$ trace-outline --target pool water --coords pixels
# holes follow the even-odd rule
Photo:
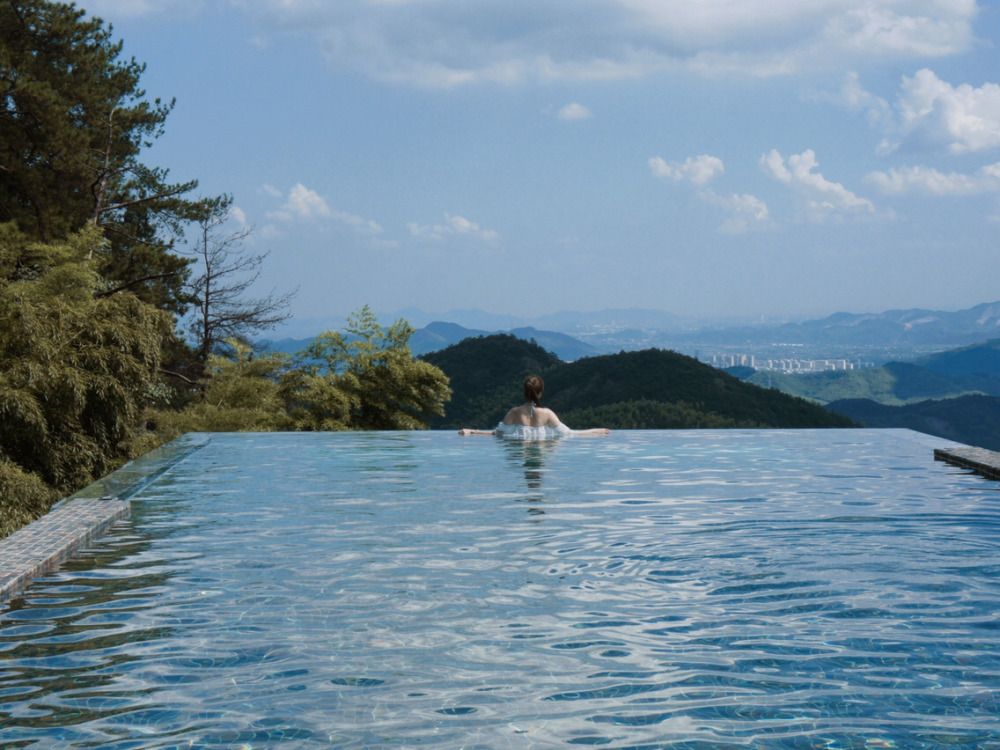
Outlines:
[[[549,442],[518,442],[433,432],[217,435],[132,496],[132,516],[57,572],[34,582],[23,597],[0,607],[0,748],[532,748],[588,746],[620,748],[1000,748],[1000,485],[932,460],[933,440],[904,430],[641,431]]]

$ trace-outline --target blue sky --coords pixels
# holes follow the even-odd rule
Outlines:
[[[782,318],[912,307],[956,309],[1000,298],[1000,52],[1000,6],[969,0],[478,0],[91,0],[82,6],[112,23],[128,54],[148,64],[143,83],[149,95],[178,100],[164,135],[147,156],[178,179],[198,178],[203,194],[232,193],[238,210],[234,219],[253,226],[252,250],[270,252],[260,289],[300,288],[292,309],[298,320],[339,316],[366,303],[385,313],[413,306],[435,313],[463,307],[529,316],[558,311],[642,306],[700,318]]]

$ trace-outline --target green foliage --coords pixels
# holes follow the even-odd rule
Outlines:
[[[750,428],[762,426],[756,423],[736,420],[703,410],[681,401],[670,403],[645,399],[621,402],[586,408],[573,408],[560,413],[561,420],[568,424],[581,427],[600,426],[612,429],[685,429]]]
[[[382,327],[371,310],[366,306],[349,317],[345,332],[328,332],[318,336],[298,359],[300,373],[291,379],[286,392],[293,403],[298,425],[304,429],[316,429],[328,419],[332,425],[368,430],[417,429],[425,427],[430,417],[444,414],[444,404],[451,394],[447,379],[440,369],[424,361],[414,359],[407,343],[415,330],[402,319],[387,328]]]
[[[0,227],[0,259],[19,259],[12,265],[4,265],[7,275],[0,280],[0,454],[28,475],[32,475],[60,493],[69,492],[102,475],[126,459],[145,404],[157,390],[161,342],[171,329],[169,317],[126,293],[100,297],[94,294],[104,286],[89,257],[100,240],[99,233],[91,228],[54,245],[34,244],[7,224]]]
[[[231,339],[232,356],[211,356],[203,397],[179,413],[163,410],[150,415],[158,431],[168,438],[187,431],[269,430],[422,429],[432,415],[443,414],[443,405],[450,394],[447,378],[438,368],[412,357],[407,343],[414,330],[402,320],[384,329],[366,306],[350,317],[345,332],[324,332],[292,361],[282,354],[254,355],[247,346]]]
[[[187,432],[267,431],[288,427],[279,381],[288,364],[288,358],[283,355],[255,356],[249,346],[235,340],[229,340],[232,356],[212,355],[209,359],[202,397],[181,410],[165,409],[151,411],[148,416],[150,424],[165,442]]]
[[[623,426],[650,428],[670,426],[758,426],[785,427],[849,426],[851,422],[804,400],[752,386],[684,355],[657,349],[586,358],[563,364],[549,354],[540,358],[532,345],[509,336],[490,336],[465,341],[425,357],[441,367],[451,380],[455,395],[445,418],[435,422],[436,427],[493,426],[511,405],[522,400],[520,389],[523,376],[534,370],[546,380],[545,400],[570,427]],[[499,371],[498,358],[514,362],[498,374],[483,363],[494,364]]]
[[[59,495],[36,475],[25,471],[16,464],[0,455],[0,538],[8,535],[17,529],[45,513]]]

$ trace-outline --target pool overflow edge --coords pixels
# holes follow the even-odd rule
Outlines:
[[[103,534],[116,522],[130,516],[130,498],[193,453],[208,444],[211,438],[203,433],[190,433],[149,452],[55,504],[47,514],[0,540],[0,606],[24,590],[31,580],[53,570],[84,546]]]
[[[972,470],[990,480],[1000,480],[1000,452],[992,451],[984,448],[968,447],[959,447],[961,448],[934,449],[934,458],[952,465]]]

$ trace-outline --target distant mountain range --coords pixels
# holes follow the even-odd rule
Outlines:
[[[793,344],[807,344],[815,348],[826,345],[839,346],[917,347],[936,346],[949,347],[975,343],[1000,336],[1000,302],[981,304],[965,310],[950,312],[920,309],[894,310],[873,314],[837,313],[821,319],[775,326],[757,326],[703,330],[681,336],[679,340],[694,338],[700,343],[751,344],[767,344],[779,342]]]
[[[463,337],[508,332],[525,339],[533,338],[566,360],[597,354],[657,347],[689,351],[712,347],[760,350],[778,345],[806,346],[815,352],[851,350],[892,350],[897,358],[933,348],[960,347],[1000,336],[1000,302],[992,302],[953,312],[922,309],[892,310],[879,313],[837,313],[823,318],[793,323],[741,325],[707,325],[671,313],[644,309],[612,309],[589,312],[562,312],[531,318],[494,314],[476,310],[454,310],[435,317],[416,309],[402,310],[390,316],[380,316],[387,322],[402,317],[418,330],[411,343],[414,352],[423,353],[456,343]],[[295,330],[306,329],[311,335],[344,326],[341,318],[297,320]],[[296,351],[312,338],[284,338],[268,344],[276,351]]]
[[[435,321],[415,331],[409,342],[411,351],[416,356],[440,350],[469,338],[492,335],[498,331],[471,329],[452,322]],[[520,327],[502,331],[524,341],[533,341],[562,360],[571,361],[600,353],[596,348],[564,333],[527,327]],[[313,338],[299,339],[288,338],[275,341],[261,341],[258,347],[270,351],[291,354],[301,351],[311,344]]]

